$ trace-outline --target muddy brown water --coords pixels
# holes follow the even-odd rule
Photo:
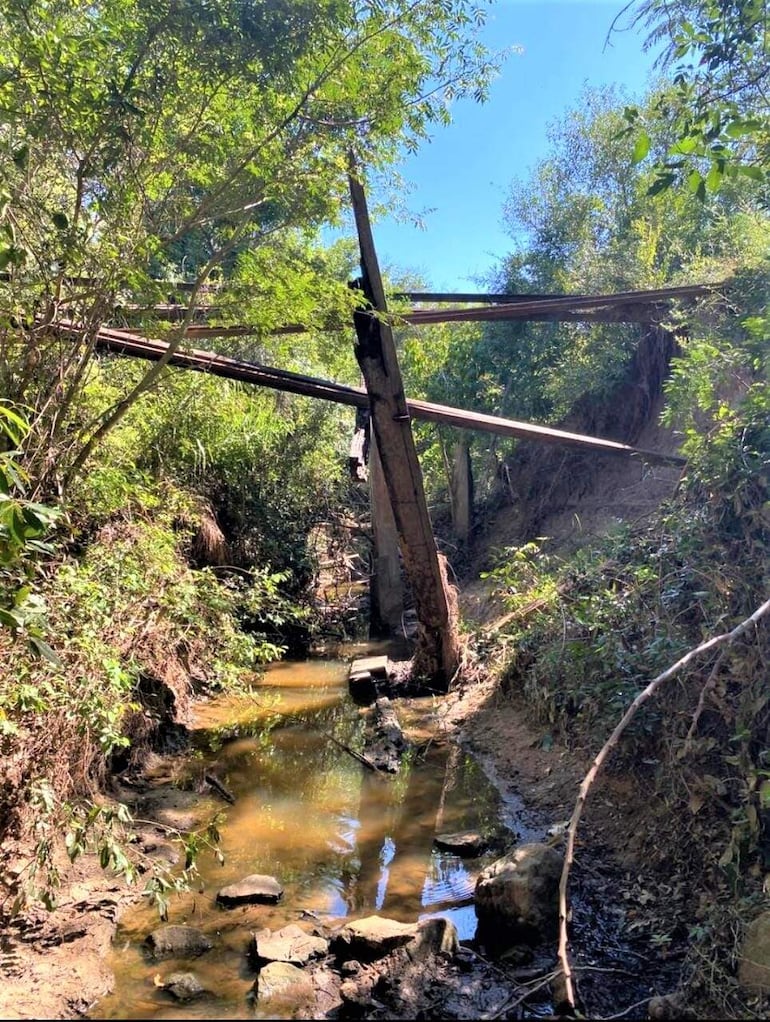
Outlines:
[[[93,1006],[91,1018],[264,1018],[250,996],[255,976],[245,955],[251,932],[266,927],[276,929],[291,922],[331,925],[375,913],[410,922],[438,913],[454,920],[462,940],[473,938],[477,924],[472,899],[476,876],[491,856],[468,861],[433,847],[434,836],[445,831],[476,830],[504,842],[524,830],[515,817],[519,806],[503,802],[479,764],[455,746],[439,743],[427,724],[433,705],[430,699],[410,701],[411,724],[424,735],[425,745],[394,776],[372,774],[338,745],[360,746],[364,724],[361,710],[349,698],[347,688],[348,660],[318,660],[273,665],[249,698],[218,698],[200,707],[194,724],[194,751],[177,764],[176,797],[166,798],[162,812],[171,823],[204,825],[219,812],[223,865],[207,852],[199,857],[200,883],[196,890],[171,900],[168,923],[193,925],[210,936],[215,948],[196,960],[149,961],[142,946],[147,935],[160,925],[156,909],[142,905],[123,918],[108,960],[115,975],[114,993]],[[285,888],[279,905],[220,909],[215,900],[219,888],[254,873],[274,875]],[[176,1005],[157,984],[174,971],[193,971],[209,993],[199,1001]],[[193,778],[212,770],[235,797],[234,805],[190,790]]]

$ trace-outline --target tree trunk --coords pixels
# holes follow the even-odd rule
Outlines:
[[[399,537],[404,564],[414,595],[418,620],[418,637],[413,669],[416,674],[430,678],[439,689],[447,688],[459,665],[459,644],[456,619],[445,567],[439,560],[427,507],[421,471],[414,443],[392,331],[370,311],[359,310],[353,315],[357,338],[356,356],[363,375],[370,402],[373,429]],[[363,187],[351,174],[350,188],[361,253],[363,295],[375,312],[386,312],[385,296],[377,262]]]

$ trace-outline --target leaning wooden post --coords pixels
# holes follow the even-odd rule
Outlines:
[[[374,245],[365,194],[351,161],[349,183],[360,248],[363,293],[371,309],[355,311],[356,353],[370,401],[372,425],[399,537],[404,565],[414,596],[418,620],[418,635],[413,668],[416,675],[430,678],[437,688],[446,689],[459,667],[459,642],[456,619],[445,569],[437,552],[430,519],[392,332],[389,325],[376,315],[387,311],[385,296]]]

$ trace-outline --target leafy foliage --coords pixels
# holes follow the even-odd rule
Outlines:
[[[688,463],[675,497],[642,524],[591,540],[575,556],[560,558],[546,539],[504,552],[492,576],[509,612],[500,622],[506,633],[496,643],[509,693],[525,699],[544,729],[544,743],[558,736],[589,754],[596,753],[637,694],[688,650],[746,620],[767,598],[767,551],[770,540],[770,394],[767,371],[767,225],[757,221],[748,231],[766,243],[746,246],[746,264],[735,276],[729,302],[707,304],[677,320],[688,328],[666,385],[666,424],[680,431]],[[689,891],[686,919],[695,943],[688,954],[693,996],[706,1002],[702,1014],[714,1014],[714,1004],[729,1005],[736,1018],[745,1015],[745,995],[734,983],[734,965],[742,925],[760,909],[764,896],[760,883],[768,865],[768,799],[770,698],[765,678],[770,645],[766,623],[723,652],[694,663],[635,716],[612,760],[613,769],[635,778],[640,790],[654,795],[654,820],[644,852],[672,884],[682,884]],[[739,215],[730,224],[737,233],[748,228]],[[709,908],[693,908],[700,895]]]
[[[31,583],[37,560],[53,551],[46,539],[54,527],[58,516],[56,509],[26,499],[28,478],[19,461],[21,453],[20,446],[28,430],[26,419],[10,405],[0,402],[0,436],[11,449],[0,450],[0,624],[9,629],[14,636],[23,636],[33,651],[55,661],[55,656],[44,638],[46,627],[46,605]],[[3,718],[0,722],[7,728],[10,724]]]
[[[170,354],[145,372],[129,389],[85,421],[77,415],[98,329],[120,304],[146,310],[143,326],[163,333],[153,308],[167,299],[169,287],[155,280],[157,273],[187,281],[177,325],[165,333],[175,351],[215,270],[223,309],[239,305],[245,289],[257,281],[255,333],[269,331],[279,313],[291,322],[307,322],[350,309],[350,296],[338,283],[321,284],[325,271],[303,250],[322,224],[337,221],[351,152],[361,166],[383,171],[406,145],[417,145],[432,121],[446,119],[451,98],[471,91],[481,98],[493,69],[473,37],[484,10],[465,0],[437,4],[326,0],[322,3],[254,3],[246,7],[238,0],[152,5],[142,0],[101,0],[97,3],[29,2],[0,4],[0,106],[6,127],[0,146],[4,190],[0,205],[0,228],[7,238],[0,254],[10,277],[0,284],[3,392],[32,408],[34,474],[67,485],[130,406],[160,380]],[[64,346],[57,326],[63,319],[78,325]]]
[[[667,190],[651,199],[648,193],[656,172],[628,148],[625,99],[613,89],[586,90],[578,107],[550,128],[551,151],[527,179],[513,181],[503,215],[515,245],[489,283],[492,291],[513,294],[537,293],[599,294],[685,283],[721,282],[761,265],[767,245],[767,217],[763,190],[750,179],[734,178],[705,203],[688,191]],[[625,379],[640,337],[637,324],[580,321],[453,324],[402,332],[402,361],[411,394],[522,420],[554,424],[570,414],[578,401],[600,401]],[[495,491],[500,465],[512,446],[489,438],[469,437],[480,494]],[[423,432],[430,481],[437,497],[446,492],[448,438],[433,428]],[[656,140],[652,152],[661,155],[675,135],[659,108],[660,95],[653,92],[642,108]],[[670,326],[693,319],[690,309],[680,319],[672,312]]]
[[[766,184],[770,150],[770,118],[768,114],[767,87],[770,81],[768,35],[770,13],[764,0],[642,0],[637,6],[637,17],[644,20],[651,29],[650,44],[664,44],[664,66],[673,73],[672,88],[658,98],[653,109],[657,119],[669,121],[673,135],[663,153],[658,153],[655,178],[648,192],[653,196],[675,185],[683,186],[703,200],[708,192],[718,192],[728,180],[744,177]],[[645,159],[658,132],[635,106],[627,109],[627,119],[635,141],[634,160]]]

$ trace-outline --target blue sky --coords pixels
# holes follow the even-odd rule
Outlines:
[[[653,56],[642,51],[643,32],[614,33],[608,45],[604,44],[614,17],[622,10],[625,0],[499,0],[492,8],[481,38],[492,49],[520,46],[522,51],[508,57],[485,105],[466,100],[457,103],[450,127],[437,128],[431,141],[403,163],[399,171],[412,188],[407,195],[408,210],[422,219],[423,229],[387,216],[374,224],[374,235],[381,266],[418,272],[432,289],[478,289],[480,280],[514,244],[502,227],[502,207],[514,179],[523,176],[548,151],[547,130],[549,123],[563,117],[577,102],[584,85],[618,84],[633,98],[642,96],[652,71]]]

